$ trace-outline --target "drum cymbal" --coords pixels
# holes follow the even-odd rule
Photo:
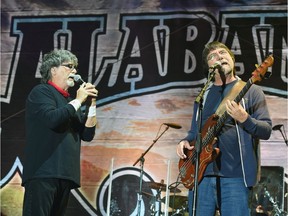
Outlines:
[[[153,189],[164,191],[166,191],[166,189],[167,185],[163,183],[152,182],[148,182],[148,186]],[[170,187],[170,192],[176,193],[180,193],[181,191],[181,190],[175,187],[171,188]]]
[[[184,196],[175,196],[171,195],[170,197],[169,195],[169,207],[176,209],[179,209],[183,207],[184,206],[186,206],[186,201],[188,201],[188,197]],[[165,203],[166,199],[166,197],[165,197],[160,200],[164,203]]]
[[[152,182],[148,182],[148,186],[153,189],[160,190],[158,189],[165,191],[166,189],[166,187],[167,185],[163,183]]]

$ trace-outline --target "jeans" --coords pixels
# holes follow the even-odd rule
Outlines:
[[[197,207],[193,211],[193,199],[194,194],[192,190],[189,191],[189,197],[188,201],[189,209],[189,216],[195,215],[195,210],[197,216],[214,216],[216,209],[219,209],[221,216],[249,216],[250,214],[248,201],[249,197],[249,190],[244,183],[243,178],[233,178],[211,177],[204,177],[200,183],[198,187],[198,192]]]

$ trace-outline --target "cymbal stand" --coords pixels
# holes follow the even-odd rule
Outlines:
[[[157,212],[158,212],[158,215],[158,216],[162,215],[161,206],[161,193],[162,189],[161,188],[157,190],[157,192],[155,202],[155,207],[157,203],[158,205],[158,211],[157,211],[155,213],[154,215],[156,216],[157,214]]]
[[[265,188],[264,187],[265,195],[266,196],[270,199],[269,200],[273,205],[273,209],[275,212],[275,216],[280,216],[284,215],[282,216],[286,215],[279,207],[277,203],[270,194],[268,190]]]
[[[145,152],[141,154],[141,156],[137,159],[133,165],[134,167],[140,160],[140,177],[139,190],[138,203],[137,216],[140,216],[141,210],[142,192],[143,177],[144,169],[144,165],[145,159],[144,157],[154,145],[160,138],[169,128],[169,126],[166,126],[165,130],[157,137],[156,138]]]
[[[151,212],[151,216],[155,216],[159,215],[158,216],[162,215],[161,206],[161,191],[162,191],[160,187],[157,191],[156,195],[154,196],[153,203],[152,207],[150,208]],[[157,208],[158,206],[158,210]]]

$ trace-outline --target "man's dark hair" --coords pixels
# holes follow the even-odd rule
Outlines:
[[[224,44],[218,41],[214,41],[205,45],[205,47],[202,53],[202,57],[203,69],[207,72],[206,76],[208,75],[208,71],[209,69],[208,65],[208,61],[207,57],[210,52],[219,48],[224,48],[229,53],[235,63],[235,57],[232,51]],[[235,69],[233,69],[233,73],[235,76]]]

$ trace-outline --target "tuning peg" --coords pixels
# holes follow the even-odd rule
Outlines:
[[[271,77],[272,73],[271,71],[267,71],[264,76],[264,79],[267,79]]]

